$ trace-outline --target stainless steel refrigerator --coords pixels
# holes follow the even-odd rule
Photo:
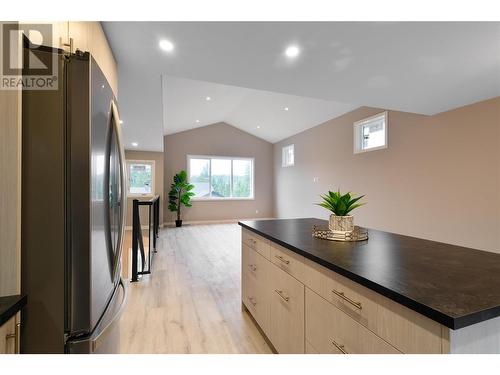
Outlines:
[[[61,50],[45,47],[32,48],[25,43],[23,54],[34,54],[41,62],[57,59],[57,90],[24,90],[22,96],[22,230],[21,288],[28,296],[28,304],[23,313],[22,324],[21,349],[23,353],[114,353],[119,351],[119,317],[126,303],[126,287],[120,277],[122,246],[126,212],[125,161],[116,99],[103,73],[90,53],[66,53]]]

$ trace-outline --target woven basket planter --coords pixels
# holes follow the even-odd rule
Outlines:
[[[337,233],[344,233],[342,234],[349,233],[353,231],[354,231],[354,217],[350,215],[348,216],[339,216],[332,214],[331,216],[330,214],[329,224],[329,228],[332,232]]]

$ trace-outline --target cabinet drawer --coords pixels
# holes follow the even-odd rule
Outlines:
[[[306,288],[306,339],[321,353],[365,354],[398,354],[400,352],[359,323],[312,291]]]
[[[442,353],[442,326],[438,323],[379,294],[379,299],[376,329],[376,333],[404,353],[413,354],[437,354]]]
[[[441,353],[441,325],[395,302],[311,261],[305,258],[304,271],[304,283],[312,290],[382,338],[403,353]],[[360,302],[362,310],[333,293],[333,289],[338,292],[344,292],[344,296],[355,302]]]
[[[377,304],[378,294],[352,281],[309,260],[305,259],[304,270],[304,279],[307,286],[342,311],[361,324],[373,331],[375,330],[377,322]]]
[[[270,241],[247,230],[242,229],[242,243],[253,249],[269,260],[270,258]]]
[[[264,288],[267,288],[268,280],[268,274],[270,265],[268,261],[262,256],[254,250],[243,244],[242,247],[242,274],[247,274]]]
[[[271,265],[270,282],[270,339],[276,349],[280,353],[304,353],[304,285],[291,276],[274,265]]]
[[[304,267],[304,258],[301,256],[274,243],[271,243],[271,262],[273,263],[284,271],[293,276],[297,279],[302,282],[303,281]]]
[[[0,354],[14,354],[16,351],[14,338],[7,338],[8,335],[15,335],[16,325],[16,317],[14,316],[11,318],[0,327]]]
[[[258,284],[248,273],[244,273],[242,279],[242,298],[243,302],[251,314],[265,333],[268,334],[269,330],[269,301],[265,286]]]

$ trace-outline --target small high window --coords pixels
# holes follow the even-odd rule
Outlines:
[[[358,121],[354,123],[354,153],[358,153],[387,148],[387,125],[388,127],[387,118],[387,112],[383,112],[383,113]]]
[[[293,166],[294,164],[294,144],[292,144],[282,148],[282,167],[286,167]]]

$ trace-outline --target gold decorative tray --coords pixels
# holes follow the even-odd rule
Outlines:
[[[368,239],[368,229],[356,226],[354,227],[354,231],[346,233],[339,233],[331,231],[328,226],[322,226],[314,225],[312,231],[312,236],[318,238],[333,241],[353,242],[358,241],[363,241]]]

